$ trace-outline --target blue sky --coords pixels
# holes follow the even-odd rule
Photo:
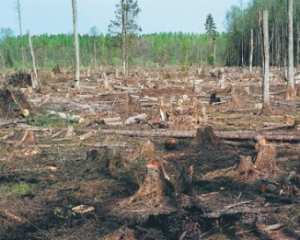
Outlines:
[[[219,32],[225,31],[224,22],[227,10],[233,5],[241,6],[241,1],[245,7],[249,0],[138,0],[139,6],[142,10],[138,18],[138,22],[142,29],[144,34],[158,32],[168,32],[201,33],[205,32],[204,24],[208,14],[211,13],[213,17]],[[45,33],[49,34],[72,33],[72,7],[71,0],[20,0],[21,5],[22,29],[24,35],[28,29],[32,35],[37,35]],[[78,16],[78,30],[80,34],[88,34],[92,26],[96,26],[98,31],[105,34],[110,21],[115,19],[114,11],[116,10],[115,5],[119,0],[77,0]],[[10,28],[14,31],[15,35],[19,35],[18,15],[15,9],[15,5],[16,0],[0,0],[0,28]]]

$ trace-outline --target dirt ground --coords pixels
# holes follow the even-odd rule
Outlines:
[[[286,102],[285,91],[284,70],[272,69],[270,92],[271,114],[261,116],[262,88],[261,72],[258,67],[253,74],[242,68],[225,68],[225,86],[220,87],[219,78],[213,72],[219,70],[191,68],[183,73],[179,68],[149,69],[136,69],[128,78],[94,70],[91,77],[82,72],[81,89],[69,88],[70,73],[55,74],[39,72],[42,89],[36,91],[27,86],[16,87],[16,82],[6,90],[2,90],[6,102],[1,105],[0,165],[0,240],[13,239],[148,239],[208,239],[212,240],[239,239],[300,239],[300,209],[299,205],[300,187],[299,143],[300,135],[298,128],[299,112],[299,96]],[[161,176],[159,186],[150,187],[149,192],[142,191],[147,181],[150,159],[158,163],[160,172],[162,164],[170,180]],[[24,116],[24,110],[29,105],[15,98],[17,89],[22,92],[30,104],[30,116]],[[154,144],[153,156],[146,155],[143,147],[147,142]],[[243,156],[249,157],[251,168],[246,170],[239,165]],[[85,120],[63,120],[58,113],[65,113]],[[213,139],[209,135],[199,136],[197,129],[208,129],[212,128]],[[265,138],[268,144],[255,145],[257,136]],[[77,212],[74,207],[82,205],[90,209],[86,212]],[[195,90],[195,84],[201,77],[201,90]],[[264,155],[264,146],[269,146],[273,152]],[[171,138],[175,142],[172,146],[166,145]],[[127,120],[135,115],[140,115],[139,119]],[[213,92],[220,99],[210,99]],[[156,193],[161,186],[165,191]],[[181,189],[188,187],[188,192]],[[259,165],[258,159],[264,163]]]

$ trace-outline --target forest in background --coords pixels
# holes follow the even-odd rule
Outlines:
[[[258,11],[264,9],[269,10],[270,61],[271,66],[287,66],[287,3],[283,0],[254,0],[247,6],[233,6],[228,10],[225,21],[227,32],[218,34],[215,43],[215,54],[214,65],[247,66],[249,62],[250,42],[250,33],[252,28],[254,41],[253,66],[260,66],[262,58],[261,49],[261,40],[258,22]],[[213,50],[213,42],[207,33],[199,34],[178,32],[180,33],[164,33],[142,34],[138,36],[131,36],[128,52],[130,66],[153,66],[178,65],[183,68],[187,68],[192,65],[207,65],[212,64],[211,58]],[[99,34],[96,28],[92,27],[89,34],[79,36],[81,66],[102,67],[120,67],[122,63],[122,55],[121,36],[116,36]],[[35,55],[37,68],[41,70],[53,69],[57,64],[63,68],[74,67],[74,47],[73,34],[67,34],[49,35],[45,34],[31,37]],[[22,70],[22,62],[21,49],[23,44],[25,52],[25,68],[31,68],[30,54],[27,36],[17,36],[8,28],[2,28],[0,34],[0,69]],[[300,1],[294,1],[294,56],[295,66],[299,65],[300,46]]]

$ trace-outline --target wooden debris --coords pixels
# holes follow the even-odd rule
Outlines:
[[[17,146],[23,143],[30,144],[35,144],[35,137],[34,132],[29,130],[25,130],[25,132],[21,141],[15,145]]]
[[[76,122],[80,120],[82,118],[78,115],[72,115],[60,112],[56,112],[56,111],[49,110],[49,112],[48,110],[49,114],[53,115],[57,115],[61,118],[66,120],[75,121],[76,121]]]
[[[168,138],[165,142],[165,148],[168,150],[173,150],[177,148],[178,146],[178,140],[174,138]]]
[[[79,137],[79,138],[81,141],[89,138],[92,136],[93,136],[93,132],[92,131],[88,131],[90,132],[84,134],[80,136]]]
[[[94,211],[94,207],[86,205],[78,205],[80,206],[76,206],[72,208],[72,211],[76,213],[84,214],[85,213],[89,213]]]
[[[66,133],[65,138],[67,138],[71,139],[73,137],[74,133],[74,127],[72,126],[68,126],[67,129]]]
[[[144,113],[131,117],[127,118],[125,121],[125,125],[129,125],[137,123],[139,120],[143,120],[147,119],[147,116],[149,116],[145,113]]]
[[[0,209],[0,216],[4,217],[11,220],[15,221],[21,224],[27,223],[26,222],[26,220],[25,219],[14,214],[5,209]]]

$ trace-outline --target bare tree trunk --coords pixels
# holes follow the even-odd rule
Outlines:
[[[78,35],[77,18],[77,4],[76,0],[72,0],[73,18],[73,22],[74,40],[75,58],[75,80],[79,80],[77,81],[76,82],[76,86],[79,87],[80,85],[80,72],[79,65],[80,67],[79,52],[79,44]]]
[[[287,100],[291,100],[296,98],[296,95],[294,87],[295,87],[294,76],[294,70],[293,43],[293,0],[287,0],[287,6],[288,26],[287,32],[288,38],[288,55],[287,53],[288,61],[288,67],[286,73],[287,84],[285,94],[285,99]]]
[[[262,11],[259,11],[258,17],[259,27],[259,33],[260,37],[259,37],[261,49],[262,63],[262,68],[264,72],[264,56],[263,51],[264,53],[263,34],[262,22],[263,24],[262,16]]]
[[[127,66],[126,62],[127,56],[127,32],[126,23],[127,19],[126,18],[126,14],[127,0],[121,0],[122,10],[122,52],[123,70],[123,74],[126,75],[127,71]]]
[[[300,19],[299,20],[297,23],[297,37],[298,35],[297,44],[297,48],[296,67],[299,68],[300,61],[299,57],[300,59],[300,27],[299,23]]]
[[[94,39],[94,68],[98,67],[97,66],[97,50],[96,39]]]
[[[293,90],[294,88],[294,66],[293,47],[293,0],[287,0],[288,6],[288,72],[287,76],[288,86],[290,86]]]
[[[250,74],[252,74],[252,70],[253,54],[253,29],[251,29],[250,38],[250,50],[249,65],[249,70]]]
[[[32,42],[31,44],[30,30],[27,30],[28,39],[31,56],[32,62],[32,73],[31,77],[32,81],[32,88],[35,89],[36,89],[37,85],[37,72],[35,62],[35,56],[33,51]]]
[[[22,38],[23,34],[22,36],[22,31],[21,16],[21,8],[19,0],[17,0],[16,5],[17,10],[18,14],[19,24],[20,33],[21,43],[21,47],[22,63],[22,71],[24,71],[25,60],[24,55],[24,48]]]
[[[263,56],[264,61],[263,68],[263,105],[262,109],[261,114],[265,114],[267,115],[271,113],[270,105],[269,88],[269,44],[268,25],[268,11],[264,10],[262,14],[262,18],[263,42]]]

